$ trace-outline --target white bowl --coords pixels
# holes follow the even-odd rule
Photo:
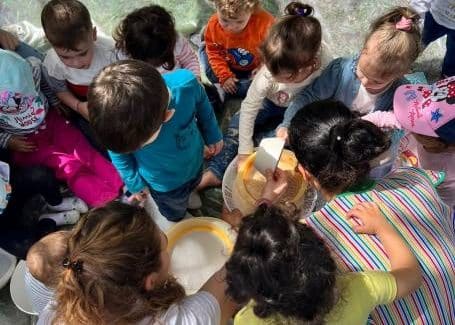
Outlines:
[[[14,271],[16,264],[16,257],[10,254],[4,250],[0,248],[0,289],[4,287],[11,277]]]

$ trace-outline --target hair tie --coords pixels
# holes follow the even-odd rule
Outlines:
[[[337,136],[336,139],[337,141],[341,141],[341,136]]]
[[[65,268],[73,270],[76,273],[81,273],[83,269],[83,262],[80,260],[72,261],[68,258],[65,258],[62,263],[62,266]]]
[[[413,23],[412,19],[407,18],[403,16],[402,16],[399,22],[397,22],[395,26],[397,30],[408,31],[410,31]]]
[[[307,9],[309,8],[297,8],[296,11],[297,15],[304,17],[305,17],[309,16],[310,12],[311,11]]]

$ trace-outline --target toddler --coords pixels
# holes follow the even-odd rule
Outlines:
[[[127,60],[118,62],[107,67],[96,77],[89,90],[90,123],[101,141],[108,148],[113,163],[122,177],[128,190],[133,194],[133,198],[142,199],[140,192],[148,189],[163,215],[170,221],[180,221],[185,215],[190,194],[201,180],[204,142],[215,155],[221,150],[223,144],[222,137],[214,114],[203,88],[192,73],[183,69],[162,75],[150,64],[143,61]]]
[[[203,176],[198,189],[202,189],[209,186],[219,186],[226,168],[238,152],[238,166],[253,152],[255,141],[259,142],[262,137],[273,135],[275,129],[282,120],[285,110],[297,92],[309,84],[320,74],[321,60],[324,66],[327,62],[325,53],[321,53],[321,26],[318,20],[312,16],[313,7],[297,2],[291,2],[285,9],[285,16],[272,26],[268,35],[259,49],[260,55],[264,64],[259,70],[255,76],[246,97],[241,104],[240,112],[234,115],[224,136],[225,145],[221,153],[209,161],[207,169]]]
[[[200,68],[198,59],[189,42],[186,38],[178,34],[175,28],[174,18],[166,9],[158,5],[150,5],[136,10],[127,15],[121,22],[114,32],[114,39],[116,43],[116,49],[120,51],[119,58],[130,58],[145,61],[153,65],[162,74],[181,68],[187,69],[200,79]]]
[[[227,292],[239,304],[250,303],[236,315],[234,325],[240,325],[297,323],[326,324],[365,324],[371,311],[379,304],[388,304],[394,300],[405,296],[419,287],[421,282],[421,272],[417,260],[404,241],[384,217],[374,203],[361,203],[349,212],[348,217],[360,219],[362,225],[353,226],[356,233],[378,235],[390,260],[391,271],[372,271],[339,273],[333,257],[321,238],[308,226],[292,219],[297,216],[294,208],[287,206],[266,208],[262,207],[251,217],[246,218],[241,225],[233,253],[226,264],[228,288]]]
[[[97,36],[97,30],[93,26],[88,9],[78,0],[51,0],[44,7],[41,14],[41,22],[47,39],[52,47],[47,53],[43,63],[46,79],[62,103],[77,113],[73,122],[78,126],[91,143],[98,151],[105,153],[105,149],[101,146],[93,135],[87,121],[88,117],[87,104],[87,89],[93,78],[102,68],[115,61],[114,45],[112,40]]]
[[[446,36],[446,53],[443,62],[441,75],[444,78],[455,75],[455,2],[452,0],[411,0],[411,4],[416,10],[420,14],[424,16],[424,23],[422,35],[422,42],[425,47],[441,37]]]
[[[58,179],[66,181],[71,191],[90,206],[100,205],[117,197],[122,186],[122,182],[114,167],[109,162],[93,149],[80,132],[65,120],[54,110],[48,111],[48,103],[39,88],[41,70],[39,65],[33,70],[30,64],[13,52],[0,50],[0,73],[2,77],[0,84],[0,147],[12,150],[12,162],[20,166],[42,165],[51,168]]]
[[[200,48],[200,57],[202,65],[209,80],[222,89],[223,93],[244,97],[251,81],[252,72],[260,66],[260,59],[258,53],[259,46],[266,36],[270,27],[274,21],[273,16],[261,8],[258,0],[213,0],[217,11],[209,20],[205,29],[204,36],[205,45]]]
[[[59,281],[59,276],[63,269],[62,262],[67,253],[68,245],[68,239],[70,235],[70,231],[58,231],[44,237],[33,245],[28,252],[26,262],[27,266],[25,274],[25,285],[26,293],[29,297],[32,303],[33,308],[36,313],[41,313],[49,302],[54,299],[54,291]]]
[[[438,191],[441,197],[450,207],[455,208],[455,89],[455,76],[439,81],[432,85],[407,85],[399,87],[395,93],[394,100],[394,112],[374,112],[363,117],[381,127],[388,127],[403,128],[407,131],[412,133],[417,142],[417,150],[419,165],[423,168],[438,171],[442,171],[446,173],[444,181],[438,187]]]

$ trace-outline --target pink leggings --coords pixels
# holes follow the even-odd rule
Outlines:
[[[61,180],[66,181],[71,191],[77,196],[86,202],[90,207],[99,206],[118,197],[123,184],[122,180],[113,165],[91,146],[80,131],[69,123],[55,111],[50,111],[47,117],[42,129],[28,136],[28,140],[34,143],[38,147],[37,151],[27,153],[21,152],[14,152],[13,158],[16,163],[23,166],[38,165],[43,165],[52,168],[55,172],[57,178]]]

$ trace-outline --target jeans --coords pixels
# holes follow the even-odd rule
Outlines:
[[[185,183],[176,189],[166,192],[160,192],[150,189],[151,195],[157,205],[159,210],[164,217],[168,220],[173,222],[177,222],[183,219],[187,211],[189,197],[191,193],[197,186],[200,182],[202,174],[203,173],[199,173],[196,177],[189,181]]]
[[[237,92],[232,96],[243,98],[246,96],[249,87],[252,81],[251,78],[251,71],[238,71],[232,70],[238,80],[237,85]],[[201,64],[204,71],[208,79],[214,84],[219,83],[219,81],[212,69],[209,62],[207,54],[205,50],[205,44],[204,41],[198,51]]]
[[[442,70],[442,74],[448,77],[455,75],[455,30],[447,28],[438,24],[434,19],[431,13],[427,12],[425,16],[424,25],[422,35],[422,42],[425,46],[434,41],[447,34],[446,45],[446,53],[443,61]]]
[[[239,124],[240,112],[237,112],[232,118],[228,127],[223,136],[224,145],[222,151],[211,159],[208,163],[207,169],[209,170],[221,181],[227,167],[236,156],[238,152],[239,140]],[[275,136],[275,129],[281,122],[284,116],[285,108],[277,106],[271,101],[267,99],[264,99],[262,109],[259,111],[255,121],[254,130],[254,138],[255,144],[258,144],[262,138]]]

